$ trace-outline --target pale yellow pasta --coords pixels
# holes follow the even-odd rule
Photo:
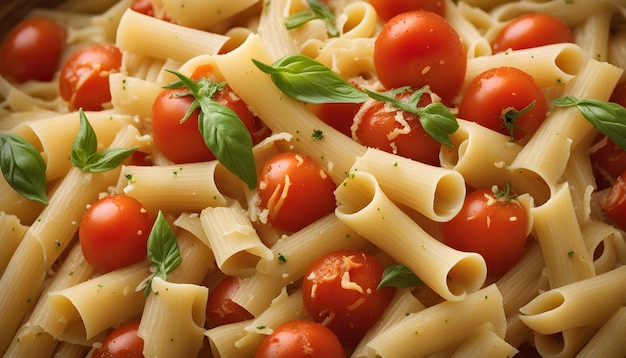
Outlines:
[[[593,264],[596,274],[604,273],[614,269],[617,266],[618,260],[616,253],[615,242],[620,241],[624,241],[624,233],[610,224],[597,220],[593,220],[582,227],[582,235],[586,246],[588,250],[588,255],[594,258]]]
[[[2,242],[3,248],[0,252],[0,277],[7,266],[18,246],[27,228],[26,226],[20,223],[19,217],[7,214],[4,212],[0,212],[0,241]]]
[[[589,222],[591,218],[591,196],[596,187],[596,180],[594,176],[594,172],[589,157],[590,148],[586,143],[582,143],[577,149],[571,152],[568,162],[563,173],[563,178],[569,185],[573,203],[575,209],[578,222],[582,225]],[[590,140],[593,137],[589,136]]]
[[[386,331],[378,335],[366,345],[383,357],[394,357],[425,356],[443,349],[460,346],[474,331],[477,326],[488,322],[492,324],[497,335],[502,339],[506,330],[506,321],[501,305],[502,297],[496,286],[492,284],[476,292],[469,294],[462,301],[446,301],[409,315]]]
[[[377,29],[377,23],[378,17],[376,11],[372,5],[366,2],[354,2],[347,5],[337,17],[336,23],[341,32],[340,36],[346,38],[369,38],[373,37]]]
[[[208,207],[200,212],[200,219],[203,229],[215,256],[216,262],[221,271],[228,275],[235,276],[248,276],[254,273],[257,262],[261,259],[271,259],[273,255],[269,248],[264,245],[239,203],[235,203],[227,207]]]
[[[606,61],[608,57],[608,46],[610,34],[611,20],[615,9],[606,8],[596,12],[579,25],[573,29],[574,31],[575,42],[581,45],[584,57],[584,63],[592,59],[600,61]]]
[[[189,0],[160,0],[164,11],[179,25],[191,28],[206,30],[215,25],[259,3],[259,0],[219,0],[215,1]]]
[[[226,358],[236,358],[244,356],[253,356],[257,347],[250,345],[244,346],[247,350],[240,349],[235,346],[235,342],[247,335],[244,329],[252,320],[238,322],[227,324],[206,330],[205,335],[208,338],[212,354],[217,357]]]
[[[335,193],[339,204],[336,210],[337,217],[350,227],[399,262],[407,266],[427,285],[446,300],[461,301],[465,299],[466,295],[477,290],[484,284],[486,277],[486,267],[484,259],[476,253],[458,251],[441,243],[429,235],[387,197],[372,174],[362,171],[352,173],[338,188]]]
[[[498,7],[492,12],[492,16],[499,21],[506,21],[520,15],[531,12],[550,14],[564,21],[567,25],[572,26],[580,23],[588,18],[590,14],[599,12],[604,9],[619,9],[619,0],[578,1],[565,2],[558,0],[550,0],[543,2],[539,2],[532,0],[523,0],[521,1],[511,1]]]
[[[152,292],[146,299],[137,335],[144,340],[143,356],[148,357],[191,357],[197,355],[202,346],[205,331],[204,326],[206,314],[206,304],[209,290],[205,287],[198,285],[167,282],[156,276],[152,282]]]
[[[109,79],[113,106],[117,109],[130,113],[135,113],[139,116],[145,118],[150,118],[152,113],[152,106],[155,99],[163,89],[156,83],[140,79],[136,77],[128,76],[121,73],[110,74]]]
[[[463,43],[467,50],[467,58],[474,58],[484,56],[488,56],[492,54],[491,47],[489,43],[480,32],[460,10],[460,6],[458,7],[450,0],[446,0],[446,20],[449,22],[459,35]],[[445,0],[436,0],[440,2]]]
[[[489,322],[476,328],[476,332],[467,339],[451,356],[452,358],[469,357],[499,358],[512,357],[519,353],[517,349],[508,343],[501,337],[496,334],[492,323]]]
[[[324,42],[316,41],[310,41],[308,47],[301,49],[303,53],[326,65],[343,78],[349,80],[361,75],[366,78],[374,75],[375,71],[373,59],[373,50],[374,38],[363,38],[351,39],[343,37],[338,37]]]
[[[623,339],[623,333],[626,329],[626,309],[623,305],[611,316],[595,334],[585,347],[578,352],[577,357],[583,358],[588,357],[614,357],[626,355],[626,340]]]

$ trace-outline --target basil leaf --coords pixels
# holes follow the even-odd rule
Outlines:
[[[327,24],[327,32],[330,37],[337,37],[340,35],[335,23],[335,15],[326,5],[319,1],[315,0],[308,0],[308,3],[311,9],[302,11],[291,16],[285,21],[285,26],[288,30],[296,28],[311,20],[318,19],[324,20]]]
[[[147,256],[148,260],[155,270],[153,274],[149,276],[143,296],[150,294],[152,278],[157,277],[166,280],[168,274],[176,268],[182,261],[177,239],[171,227],[165,219],[161,211],[159,211],[155,222],[148,238],[147,249]]]
[[[256,186],[257,182],[256,170],[247,170],[250,168],[255,168],[255,161],[252,149],[253,146],[251,137],[246,127],[233,110],[221,104],[211,101],[202,101],[201,106],[202,113],[199,116],[198,127],[203,136],[205,142],[211,151],[224,167],[236,174],[252,189]]]
[[[351,85],[322,63],[303,55],[289,55],[280,59],[270,66],[252,58],[253,63],[263,72],[269,74],[272,81],[279,89],[292,98],[311,104],[334,103],[360,103],[367,100],[368,96]]]
[[[5,179],[12,188],[21,195],[28,199],[48,204],[46,193],[46,164],[38,150],[30,143],[21,137],[11,134],[6,134],[0,133],[0,168]]]
[[[110,148],[97,153],[97,139],[95,131],[89,122],[83,110],[79,109],[80,124],[79,131],[71,149],[71,161],[74,166],[85,172],[103,172],[111,170],[120,165],[122,161],[131,155],[137,148]]]
[[[377,288],[379,290],[385,287],[390,287],[407,288],[411,287],[420,286],[424,283],[408,268],[402,264],[398,264],[396,265],[391,265],[386,267],[384,271],[380,282]]]
[[[552,100],[552,104],[558,107],[570,107],[574,106],[578,109],[585,119],[591,123],[598,131],[607,136],[624,150],[626,150],[626,108],[616,103],[590,99],[580,99],[570,96],[566,96]]]
[[[403,87],[384,93],[379,93],[368,90],[364,90],[371,98],[388,103],[400,110],[417,115],[423,128],[427,134],[441,144],[452,147],[453,145],[448,136],[455,132],[459,127],[458,121],[446,106],[441,103],[432,103],[422,108],[417,106],[423,92],[424,88],[418,90],[411,96],[411,100],[407,103],[400,100],[396,99],[396,95],[411,89],[407,87]]]
[[[257,186],[257,176],[252,148],[253,144],[251,135],[241,120],[233,110],[214,101],[213,96],[220,90],[226,86],[225,82],[216,83],[204,78],[197,81],[192,80],[179,72],[167,70],[180,79],[165,88],[180,88],[185,87],[189,88],[189,93],[195,98],[186,114],[180,121],[184,122],[195,109],[199,107],[200,111],[198,118],[198,128],[202,135],[205,143],[220,163],[247,184],[251,190]]]

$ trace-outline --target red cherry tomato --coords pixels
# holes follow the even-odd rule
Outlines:
[[[395,292],[395,288],[387,287],[377,290],[385,268],[375,257],[358,251],[341,250],[328,253],[313,261],[307,269],[302,285],[302,293],[305,309],[316,322],[322,322],[338,336],[340,341],[347,346],[353,346],[362,338],[365,333],[379,318],[391,300]]]
[[[384,87],[388,89],[408,86],[419,88],[429,85],[431,90],[438,95],[445,101],[450,101],[459,93],[464,80],[466,68],[466,55],[465,48],[453,27],[442,17],[430,11],[420,10],[403,13],[394,17],[384,25],[375,42],[374,55],[374,64],[379,78]]]
[[[99,272],[104,273],[139,262],[147,256],[147,242],[153,222],[149,214],[138,200],[132,197],[123,195],[111,195],[103,198],[94,203],[83,215],[79,228],[79,239],[85,260]]]
[[[171,21],[169,15],[164,12],[159,17],[155,12],[154,6],[151,0],[133,0],[130,7],[133,10],[140,13],[163,20],[167,21]]]
[[[441,0],[395,0],[391,1],[387,0],[369,0],[370,4],[376,9],[377,13],[382,20],[388,21],[393,17],[402,13],[417,10],[425,10],[433,12],[443,17],[446,12],[445,1]]]
[[[199,109],[197,109],[182,124],[181,122],[194,100],[193,95],[180,95],[188,92],[184,87],[180,89],[165,89],[155,99],[152,109],[152,132],[154,141],[158,150],[174,163],[190,163],[214,160],[215,156],[208,148],[198,127],[198,119]],[[213,100],[232,109],[237,114],[253,137],[254,143],[260,139],[253,134],[258,133],[257,122],[247,106],[232,90],[228,85],[214,95]]]
[[[519,69],[511,67],[497,67],[485,71],[472,80],[465,91],[459,110],[459,117],[471,121],[478,123],[486,127],[510,136],[516,140],[531,136],[545,120],[548,107],[547,102],[541,89],[532,76]],[[523,111],[528,105],[534,104],[529,110]]]
[[[38,18],[31,18],[23,21],[10,31],[3,41],[0,47],[0,73],[9,80],[15,83],[21,83],[28,80],[51,81],[59,65],[61,56],[65,46],[66,30],[64,26],[50,19]]]
[[[522,256],[527,236],[528,215],[525,209],[518,201],[495,195],[492,189],[478,189],[467,195],[462,209],[452,220],[442,223],[442,232],[445,243],[449,246],[461,251],[476,252],[482,255],[487,265],[488,275],[502,275],[518,262]]]
[[[393,110],[387,103],[371,99],[365,102],[355,117],[355,121],[357,126],[354,132],[354,136],[361,144],[428,164],[436,166],[440,166],[439,155],[441,144],[427,134],[420,123],[419,116],[399,110]],[[417,106],[423,107],[431,103],[430,95],[423,94]],[[409,91],[396,96],[397,99],[408,99],[413,92]]]
[[[236,278],[231,276],[227,276],[222,280],[209,292],[207,303],[206,312],[206,325],[208,329],[227,324],[244,321],[253,318],[253,315],[231,299],[236,293],[239,288],[241,282]]]
[[[492,42],[492,49],[493,53],[503,52],[509,49],[516,50],[524,49],[559,43],[574,42],[574,38],[571,30],[563,21],[550,15],[544,14],[525,14],[513,19],[501,29]]]
[[[610,190],[608,195],[602,203],[602,207],[607,217],[609,217],[621,230],[626,230],[626,171],[619,175]]]
[[[273,330],[273,333],[264,338],[256,351],[255,358],[341,358],[346,357],[345,351],[334,333],[323,325],[318,323],[302,320],[297,320],[284,323]]]
[[[288,231],[296,231],[318,219],[334,211],[336,204],[334,193],[336,187],[330,177],[326,175],[322,168],[309,157],[292,152],[283,152],[274,156],[265,162],[259,178],[258,193],[261,199],[260,207],[268,210],[268,222],[277,229]]]
[[[139,321],[124,324],[117,328],[107,335],[100,348],[96,349],[91,356],[93,358],[144,358],[143,351],[144,343],[143,339],[138,336]]]
[[[309,107],[314,114],[324,122],[347,136],[352,137],[352,132],[351,128],[356,114],[361,107],[361,103],[324,103],[326,104],[312,105]]]
[[[109,75],[120,70],[122,58],[122,53],[116,46],[96,44],[78,50],[71,54],[62,67],[59,82],[60,93],[63,99],[69,102],[70,109],[75,110],[81,108],[87,111],[91,110],[95,111],[102,110],[104,103],[110,102],[111,96],[109,82]]]

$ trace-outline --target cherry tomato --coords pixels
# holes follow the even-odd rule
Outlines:
[[[259,177],[258,192],[261,199],[260,207],[268,210],[268,222],[277,229],[287,231],[296,231],[318,219],[334,211],[336,204],[334,193],[336,187],[330,177],[326,175],[322,168],[309,157],[292,152],[283,152],[274,156],[265,162]]]
[[[153,222],[149,214],[138,200],[132,197],[123,195],[113,195],[102,198],[89,207],[83,216],[79,228],[79,239],[85,260],[99,272],[104,273],[139,262],[147,256],[147,242]]]
[[[418,10],[403,13],[394,17],[384,25],[375,42],[374,53],[374,64],[379,78],[384,87],[388,89],[408,86],[419,88],[429,85],[431,90],[438,95],[445,101],[450,101],[459,93],[464,80],[466,68],[466,55],[465,48],[454,28],[442,17],[430,11]]]
[[[427,134],[420,123],[419,116],[399,110],[395,110],[387,103],[371,99],[364,103],[355,118],[356,128],[353,135],[361,144],[428,164],[436,166],[440,166],[439,155],[441,144]],[[430,95],[424,93],[417,106],[423,107],[431,103]],[[413,92],[409,91],[396,96],[397,99],[408,99]]]
[[[352,137],[352,132],[351,128],[356,114],[361,107],[361,103],[327,103],[323,104],[311,105],[309,107],[314,114],[324,122],[347,136]]]
[[[206,310],[206,325],[208,329],[227,324],[244,321],[253,318],[253,315],[231,299],[236,293],[239,288],[240,284],[239,280],[232,276],[227,276],[222,280],[209,292]]]
[[[144,342],[138,335],[139,320],[134,322],[126,323],[117,328],[107,335],[100,348],[96,349],[91,356],[93,358],[144,358],[143,352]]]
[[[559,43],[570,43],[574,42],[573,34],[570,28],[561,20],[550,15],[544,14],[525,14],[513,19],[500,30],[492,42],[492,52],[496,53],[505,51],[509,49],[516,50],[524,49]]]
[[[433,12],[443,17],[446,12],[445,1],[441,0],[395,0],[391,1],[387,0],[369,0],[370,4],[375,8],[379,17],[384,21],[388,21],[395,16],[405,12],[417,10],[425,10]]]
[[[65,47],[66,31],[65,27],[53,20],[42,18],[31,18],[23,21],[13,28],[4,39],[0,48],[0,73],[10,81],[16,83],[21,83],[28,80],[51,81],[59,66],[61,55]]]
[[[386,287],[377,291],[377,287],[381,280],[384,269],[383,265],[373,256],[357,251],[342,250],[328,253],[313,261],[307,269],[302,285],[302,293],[305,309],[315,321],[321,322],[334,332],[342,343],[348,347],[353,346],[362,338],[367,330],[373,326],[385,309],[395,293],[395,287]]]
[[[541,89],[532,76],[519,69],[511,67],[497,67],[485,71],[472,80],[464,93],[459,110],[459,117],[471,121],[476,122],[486,127],[510,136],[516,140],[532,136],[545,119],[548,108],[547,102]],[[524,109],[533,103],[532,108],[526,110]]]
[[[626,171],[619,175],[610,190],[608,195],[602,203],[602,207],[606,215],[622,230],[626,230]]]
[[[95,111],[102,110],[104,103],[110,102],[111,96],[109,82],[109,74],[119,72],[121,66],[122,54],[118,48],[112,45],[95,44],[80,49],[71,54],[62,67],[59,82],[60,93],[63,99],[69,102],[70,109],[75,110],[81,108],[86,111],[92,110]]]
[[[165,89],[155,99],[152,109],[152,132],[154,141],[158,150],[174,163],[190,163],[214,160],[215,156],[208,148],[198,127],[198,119],[199,109],[196,109],[186,121],[180,123],[194,100],[193,95],[182,95],[188,91],[185,87],[178,89]],[[247,106],[227,85],[226,87],[214,95],[213,100],[230,108],[237,114],[252,135],[258,131],[255,119]],[[259,139],[253,135],[253,142]]]
[[[442,223],[442,231],[444,242],[449,246],[461,251],[476,252],[482,255],[487,265],[488,275],[502,275],[518,262],[522,256],[527,236],[528,217],[525,208],[517,201],[503,194],[496,195],[492,189],[477,189],[468,194],[461,210],[452,220]]]
[[[154,6],[151,0],[133,0],[130,7],[133,10],[140,13],[163,20],[167,21],[171,21],[171,18],[164,12],[159,17],[155,12]]]
[[[256,351],[255,358],[342,358],[347,356],[336,335],[322,324],[304,320],[297,320],[284,323],[273,330],[273,333],[265,337]]]

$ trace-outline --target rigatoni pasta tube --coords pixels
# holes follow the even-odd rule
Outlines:
[[[493,323],[494,331],[499,337],[503,338],[506,330],[506,322],[502,305],[502,297],[496,285],[492,284],[467,296],[464,300],[455,302],[445,301],[409,315],[389,329],[375,337],[367,346],[374,350],[379,357],[414,357],[425,356],[443,349],[458,347],[475,332],[477,327],[485,323]]]
[[[535,331],[544,334],[552,334],[576,327],[596,325],[605,321],[620,307],[626,304],[626,290],[623,289],[626,282],[626,265],[617,269],[544,292],[535,298],[526,305],[520,308],[522,321]]]
[[[462,252],[448,247],[432,237],[387,197],[372,174],[362,171],[352,173],[336,190],[335,194],[339,205],[336,209],[336,216],[361,235],[384,251],[394,259],[410,268],[418,277],[444,299],[455,301],[463,300],[468,293],[474,292],[482,286],[486,278],[486,265],[484,260],[479,254]]]
[[[577,358],[610,357],[626,356],[626,341],[622,333],[626,331],[626,307],[622,306],[615,312],[595,334],[592,338],[578,354]]]
[[[152,282],[152,293],[147,297],[137,335],[143,339],[144,345],[143,356],[148,357],[193,357],[197,355],[202,346],[205,331],[204,326],[206,314],[206,304],[209,290],[205,287],[198,285],[167,282],[156,276]]]
[[[464,177],[458,172],[453,170],[432,166],[388,153],[378,149],[368,148],[364,155],[357,158],[350,172],[365,171],[374,175],[386,195],[393,198],[398,202],[414,209],[434,221],[443,222],[451,220],[461,209],[466,194]]]

